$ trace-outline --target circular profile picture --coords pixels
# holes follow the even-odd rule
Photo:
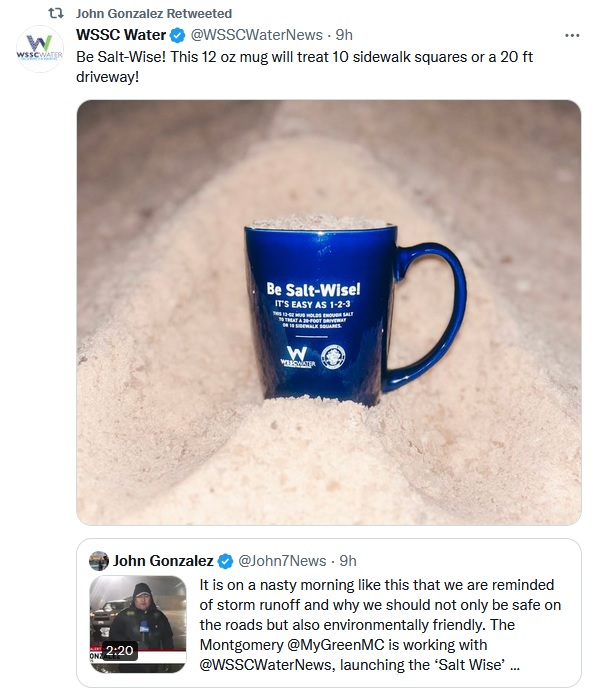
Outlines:
[[[22,65],[33,72],[47,72],[51,70],[63,59],[63,43],[61,37],[51,28],[42,25],[38,25],[29,28],[22,33],[17,42],[16,51],[17,58]]]
[[[327,369],[334,370],[340,368],[344,363],[346,355],[345,351],[340,345],[329,345],[322,351],[321,358],[323,364]]]
[[[109,560],[108,555],[104,552],[93,552],[89,558],[89,563],[91,568],[97,571],[102,571],[106,569],[109,564]]]

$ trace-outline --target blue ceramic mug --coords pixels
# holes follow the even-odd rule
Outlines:
[[[434,243],[424,243],[409,247],[397,247],[397,227],[388,225],[379,228],[330,230],[296,230],[245,227],[247,278],[253,330],[265,398],[310,396],[355,401],[368,406],[376,404],[381,393],[396,389],[414,380],[439,361],[451,345],[462,323],[467,296],[465,275],[457,257],[447,247]],[[454,305],[449,323],[437,344],[423,357],[411,365],[394,369],[387,369],[388,340],[393,306],[393,284],[403,279],[410,264],[418,258],[431,255],[445,259],[452,269],[454,280]]]

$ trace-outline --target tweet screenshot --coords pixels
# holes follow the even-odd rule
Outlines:
[[[585,0],[371,2],[238,0],[114,0],[9,5],[6,113],[4,148],[7,211],[2,279],[5,310],[4,385],[11,418],[4,437],[6,467],[19,486],[6,485],[8,557],[19,557],[18,601],[5,595],[20,681],[33,692],[52,683],[64,693],[93,689],[314,690],[424,689],[594,692],[596,684],[594,505],[591,305],[595,175],[594,21]]]

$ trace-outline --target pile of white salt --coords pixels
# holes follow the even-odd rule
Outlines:
[[[151,237],[141,237],[114,280],[110,316],[81,344],[78,377],[78,512],[82,521],[93,524],[494,524],[571,523],[579,514],[579,418],[574,399],[557,385],[548,369],[520,340],[518,326],[465,248],[431,221],[420,204],[407,202],[395,184],[393,174],[359,147],[320,137],[299,136],[266,142],[212,179]],[[465,322],[449,354],[424,376],[396,392],[384,395],[377,407],[304,398],[262,401],[248,316],[242,228],[248,219],[264,219],[277,226],[297,209],[309,214],[322,208],[337,213],[339,228],[366,223],[364,218],[396,220],[404,246],[424,241],[444,242],[460,256],[468,276],[469,298]],[[451,309],[450,271],[437,260],[414,265],[396,291],[390,367],[409,363],[422,356],[441,334]],[[316,215],[303,224],[330,228],[329,217]]]

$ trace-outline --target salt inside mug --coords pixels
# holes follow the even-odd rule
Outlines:
[[[327,214],[297,215],[257,221],[245,228],[246,269],[253,333],[265,398],[310,396],[351,400],[367,405],[377,404],[381,393],[396,389],[417,378],[438,362],[451,346],[464,318],[467,290],[462,265],[452,251],[440,244],[424,243],[409,247],[397,247],[397,227],[382,220],[332,216]],[[413,364],[395,369],[387,368],[394,284],[403,279],[412,261],[428,255],[439,256],[450,265],[454,279],[454,303],[449,324],[437,344],[423,357]]]

